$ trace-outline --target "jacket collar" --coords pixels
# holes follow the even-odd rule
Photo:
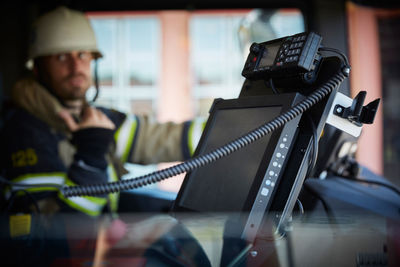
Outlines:
[[[46,123],[51,127],[59,131],[68,132],[68,130],[64,122],[58,115],[59,112],[64,109],[64,108],[57,98],[54,96],[33,78],[32,77],[28,77],[18,81],[13,87],[11,96],[14,102],[19,106],[38,118]]]

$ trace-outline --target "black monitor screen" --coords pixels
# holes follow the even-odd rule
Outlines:
[[[265,151],[268,145],[271,135],[270,134],[249,145],[217,161],[193,171],[187,180],[178,205],[186,209],[203,212],[235,212],[242,211],[250,191]],[[202,141],[199,154],[203,154],[211,151],[227,143],[269,121],[273,119],[280,114],[282,107],[280,106],[259,107],[228,109],[221,109],[216,111],[207,134]]]

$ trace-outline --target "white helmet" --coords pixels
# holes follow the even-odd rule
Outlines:
[[[95,58],[99,58],[103,56],[98,49],[94,32],[87,17],[81,12],[63,7],[59,7],[54,10],[39,17],[33,26],[32,33],[29,45],[29,53],[26,65],[31,70],[33,66],[33,59],[42,56],[51,55],[66,52],[75,51],[88,51],[92,52]]]

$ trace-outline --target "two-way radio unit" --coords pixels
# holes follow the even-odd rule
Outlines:
[[[262,43],[253,43],[250,47],[250,52],[242,72],[242,75],[248,79],[260,79],[267,80],[271,78],[274,79],[286,79],[290,77],[308,74],[303,77],[305,81],[309,80],[310,73],[317,68],[320,60],[318,49],[320,48],[322,37],[312,32],[310,33],[302,33]]]

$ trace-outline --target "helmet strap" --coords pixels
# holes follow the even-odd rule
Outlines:
[[[98,97],[99,93],[99,87],[98,70],[98,59],[96,58],[94,62],[94,75],[95,91],[96,89],[95,94],[91,102],[92,103],[94,103]]]

